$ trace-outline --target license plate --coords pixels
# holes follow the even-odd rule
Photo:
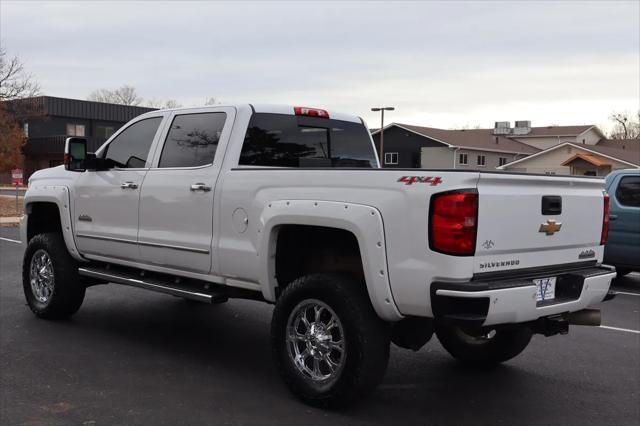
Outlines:
[[[555,299],[556,277],[551,277],[547,278],[535,279],[533,281],[536,286],[536,302],[543,302],[549,300]]]

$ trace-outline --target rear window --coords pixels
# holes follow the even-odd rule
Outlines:
[[[377,166],[375,155],[369,134],[364,125],[351,122],[312,117],[277,114],[256,113],[252,116],[245,138],[239,162],[240,165],[251,166],[294,167],[304,168],[323,167],[341,167],[350,168],[355,167],[372,168]]]

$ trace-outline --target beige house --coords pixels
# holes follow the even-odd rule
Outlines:
[[[393,123],[392,125],[423,137],[427,142],[420,147],[420,168],[488,169],[493,171],[497,167],[538,152],[540,149],[500,134],[495,134],[493,129],[471,129],[449,130]]]
[[[401,168],[418,167],[428,169],[439,169],[499,170],[530,173],[603,176],[614,170],[637,167],[640,163],[640,140],[607,140],[604,134],[594,125],[532,127],[530,121],[516,121],[514,126],[506,122],[496,122],[493,129],[470,129],[448,130],[397,123],[392,123],[384,127],[384,154],[380,156],[385,168]],[[380,139],[380,129],[371,132],[378,150]]]
[[[604,176],[615,170],[630,168],[640,168],[640,140],[610,140],[604,139],[595,144],[565,142],[532,155],[496,168],[505,171],[532,173],[573,175]]]
[[[512,163],[550,148],[566,143],[582,144],[591,146],[596,144],[606,136],[594,125],[532,127],[530,121],[516,121],[513,128],[510,122],[496,122],[493,129],[480,129],[446,130],[414,126],[402,125],[436,141],[441,142],[444,146],[437,147],[431,146],[421,148],[421,167],[426,168],[437,168],[441,167],[479,169],[485,168],[503,170],[501,166]]]
[[[516,122],[516,125],[509,134],[510,138],[537,148],[543,150],[568,142],[577,144],[594,145],[606,137],[596,125],[563,126],[531,127],[529,121],[523,122]]]

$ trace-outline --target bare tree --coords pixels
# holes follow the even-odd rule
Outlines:
[[[87,100],[98,102],[102,102],[136,106],[141,104],[143,102],[143,98],[138,94],[136,88],[128,85],[124,85],[119,88],[111,90],[112,89],[99,89],[92,92],[87,98]]]
[[[210,106],[218,104],[221,104],[221,101],[217,98],[213,97],[209,97],[205,100],[204,105],[206,106]]]
[[[5,49],[0,45],[0,101],[4,101],[21,98],[37,96],[40,92],[40,87],[33,76],[24,70],[24,64],[17,55],[12,57],[8,57]]]
[[[18,122],[13,115],[6,107],[6,104],[0,103],[0,173],[8,172],[12,169],[22,166],[23,161],[22,148],[26,139],[25,135]]]
[[[640,139],[640,111],[638,111],[635,117],[627,112],[615,112],[610,115],[609,119],[614,122],[614,126],[609,136],[612,139]]]
[[[482,127],[478,124],[477,124],[466,123],[462,125],[457,127],[449,128],[449,130],[470,130],[481,129]]]
[[[145,101],[145,105],[151,108],[164,109],[170,109],[179,108],[183,106],[177,100],[173,99],[169,99],[164,101],[156,98],[153,98]]]

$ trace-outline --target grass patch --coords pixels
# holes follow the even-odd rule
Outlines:
[[[18,204],[16,208],[16,198],[12,196],[0,196],[0,217],[7,217],[22,216],[24,209],[23,205],[24,199],[23,197],[18,198]]]

